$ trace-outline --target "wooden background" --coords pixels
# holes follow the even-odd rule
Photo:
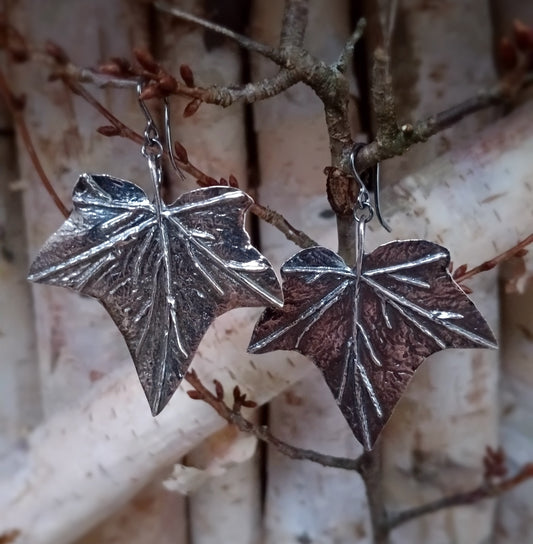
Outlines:
[[[6,112],[1,112],[0,144],[0,534],[20,530],[16,544],[231,544],[361,544],[371,542],[364,490],[358,475],[289,459],[226,426],[206,404],[191,400],[180,389],[161,416],[153,420],[121,337],[98,302],[57,288],[29,285],[25,280],[29,260],[64,219],[43,189]],[[418,372],[383,434],[383,474],[388,507],[397,510],[477,485],[482,480],[484,447],[504,444],[511,470],[533,458],[533,291],[528,257],[471,280],[474,300],[501,338],[500,352],[451,350],[431,357]],[[424,237],[450,247],[455,263],[473,266],[507,249],[533,231],[533,104],[526,102],[510,113],[498,107],[474,116],[383,165],[385,210],[395,238]],[[251,106],[235,105],[225,110],[204,104],[192,119],[179,118],[184,103],[173,98],[174,134],[202,169],[215,177],[235,175],[244,188],[323,244],[335,249],[335,220],[328,210],[323,172],[329,153],[322,106],[310,90],[299,84],[278,97]],[[226,84],[273,75],[276,68],[269,61],[240,51],[236,46],[130,0],[4,0],[4,10],[34,44],[53,39],[81,66],[93,66],[112,56],[130,56],[133,46],[147,46],[176,74],[182,62],[191,65],[199,84]],[[493,46],[509,31],[514,17],[533,25],[533,5],[519,0],[399,0],[391,51],[400,117],[408,122],[442,110],[493,85],[499,76]],[[240,309],[219,318],[201,343],[194,365],[206,384],[216,376],[230,392],[235,382],[264,408],[253,417],[266,418],[274,433],[296,445],[338,455],[356,455],[361,452],[315,367],[294,352],[250,357],[245,350],[258,310]],[[134,143],[100,136],[95,129],[106,122],[58,82],[47,82],[47,68],[34,64],[15,66],[3,62],[16,90],[27,95],[25,115],[44,167],[65,203],[80,172],[107,173],[146,185],[149,173]],[[533,541],[533,482],[498,500],[442,511],[399,528],[392,539],[395,544],[505,544]],[[383,0],[311,0],[307,47],[325,61],[335,60],[360,13],[368,16],[367,46],[370,51],[377,27],[390,6]],[[283,0],[225,2],[182,0],[175,3],[184,9],[231,24],[262,42],[277,43]],[[144,122],[132,91],[91,89],[118,118],[140,131]],[[364,139],[371,117],[366,104],[369,67],[360,53],[358,78],[353,77],[353,131]],[[259,225],[257,242],[276,267],[297,250],[269,225]],[[388,239],[374,226],[369,247]],[[188,187],[171,187],[174,195]]]

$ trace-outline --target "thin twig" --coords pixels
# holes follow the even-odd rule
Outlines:
[[[533,478],[533,463],[528,463],[517,474],[510,478],[504,479],[497,483],[485,482],[478,487],[466,492],[454,494],[420,506],[390,515],[387,524],[389,531],[405,523],[417,518],[440,510],[457,506],[473,504],[488,498],[492,498],[507,492],[529,479]]]
[[[462,273],[454,277],[454,279],[457,283],[461,283],[482,272],[484,272],[492,269],[503,262],[522,252],[527,246],[533,243],[533,234],[531,234],[523,240],[519,242],[514,246],[493,258],[488,260],[469,270],[466,270]]]
[[[267,426],[255,424],[243,416],[240,410],[240,404],[232,407],[225,403],[221,394],[217,396],[209,391],[194,371],[189,371],[186,376],[186,380],[193,386],[198,395],[190,395],[196,399],[201,399],[207,403],[224,419],[237,427],[240,431],[250,433],[260,440],[272,445],[281,453],[293,459],[306,460],[326,466],[345,470],[360,471],[361,458],[353,459],[322,454],[315,451],[296,447],[285,442],[272,435]],[[219,383],[215,382],[220,393],[221,387]]]
[[[510,102],[518,90],[525,89],[533,84],[533,73],[528,73],[523,79],[518,89],[510,89],[505,81],[498,84],[491,89],[479,92],[476,96],[468,98],[462,102],[413,124],[407,123],[401,126],[399,130],[390,131],[390,137],[385,141],[377,139],[367,145],[358,153],[356,165],[359,170],[363,171],[386,159],[402,154],[414,144],[427,141],[431,137],[457,123],[469,115],[493,106],[502,105]]]
[[[243,48],[253,52],[259,53],[279,65],[284,66],[284,58],[279,51],[274,48],[258,42],[235,32],[225,27],[193,15],[161,0],[157,0],[152,3],[157,9],[174,16],[180,19],[197,25],[226,37],[234,41]]]
[[[107,119],[116,130],[115,135],[126,138],[133,141],[138,144],[142,143],[143,139],[142,135],[134,131],[115,116],[82,85],[78,81],[73,81],[67,78],[63,78],[64,84],[74,93],[80,96],[103,116]],[[306,234],[289,223],[281,214],[256,202],[250,207],[250,212],[272,225],[285,235],[288,240],[303,248],[311,247],[318,244]],[[174,160],[182,170],[186,172],[197,180],[198,185],[205,187],[221,183],[206,174],[193,164],[192,164],[188,158],[186,162],[182,161],[175,153],[173,156]],[[165,149],[164,153],[167,157],[169,152]]]
[[[360,18],[358,22],[354,31],[349,38],[346,43],[342,51],[336,64],[337,69],[341,72],[344,73],[351,62],[353,58],[354,48],[357,43],[363,35],[364,31],[366,27],[366,19]]]
[[[20,136],[28,153],[29,157],[45,189],[51,197],[55,205],[65,218],[69,216],[70,212],[63,203],[46,174],[36,151],[23,115],[21,110],[21,106],[16,104],[13,94],[2,71],[0,71],[0,93],[4,101],[12,115]]]

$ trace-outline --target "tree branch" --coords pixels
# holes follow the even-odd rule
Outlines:
[[[16,99],[8,84],[3,72],[0,71],[0,94],[12,115],[20,136],[32,163],[45,189],[48,193],[56,206],[65,218],[69,216],[70,212],[64,204],[51,183],[43,167],[36,151],[23,115],[22,111],[24,104]]]
[[[142,144],[143,140],[142,135],[134,131],[117,118],[102,104],[80,83],[63,77],[64,84],[75,94],[79,95],[109,121],[114,131],[103,130],[99,132],[112,136],[120,136],[131,140],[138,144]],[[302,231],[295,228],[280,214],[254,201],[250,211],[282,232],[288,240],[303,248],[314,246],[318,244]],[[194,177],[199,185],[205,187],[220,184],[227,184],[225,180],[218,180],[209,176],[191,163],[187,155],[181,157],[174,153],[173,158],[182,170]],[[164,154],[168,157],[169,150],[165,150]]]
[[[302,46],[308,21],[308,0],[286,0],[282,22],[280,36],[280,50],[282,51],[288,48],[299,48]]]
[[[237,33],[225,27],[196,16],[180,9],[174,5],[169,4],[161,0],[155,0],[153,3],[156,9],[174,16],[180,19],[197,25],[228,38],[234,41],[243,48],[260,54],[271,60],[280,66],[284,66],[284,59],[278,50],[266,45],[253,40],[243,35]]]
[[[497,483],[485,482],[478,487],[466,492],[459,493],[436,500],[427,504],[390,515],[387,524],[389,531],[405,523],[422,516],[447,508],[463,505],[473,504],[488,498],[492,498],[507,492],[527,480],[533,478],[533,463],[529,463],[522,468],[517,474],[510,478],[504,479]]]
[[[267,426],[256,424],[245,418],[241,412],[241,406],[252,408],[257,405],[246,399],[246,395],[241,394],[238,385],[234,390],[234,404],[232,408],[224,402],[224,392],[220,383],[215,380],[215,388],[216,394],[211,393],[204,385],[194,371],[189,371],[185,379],[194,387],[194,391],[188,392],[189,396],[196,400],[202,400],[209,404],[223,419],[236,426],[240,431],[250,433],[260,440],[272,445],[281,453],[293,459],[306,460],[330,467],[360,472],[361,466],[361,458],[353,459],[333,456],[319,453],[312,450],[304,449],[293,446],[272,435]]]
[[[518,243],[516,245],[491,259],[486,261],[475,267],[469,270],[468,271],[465,265],[458,267],[453,275],[454,280],[458,283],[461,283],[480,273],[493,269],[498,265],[513,257],[522,254],[527,246],[533,243],[533,233]]]
[[[523,79],[518,89],[509,87],[506,81],[501,82],[489,90],[481,91],[475,96],[427,118],[413,124],[409,123],[404,124],[397,130],[391,130],[385,140],[377,139],[366,146],[358,153],[356,164],[357,168],[363,171],[386,159],[403,154],[411,145],[426,141],[432,136],[450,127],[472,114],[492,106],[507,104],[514,98],[518,90],[525,89],[533,84],[533,73],[527,73]]]
[[[358,22],[355,29],[346,43],[342,51],[336,64],[336,69],[342,73],[346,72],[347,68],[353,60],[354,47],[361,38],[363,34],[366,27],[366,19],[362,18]]]

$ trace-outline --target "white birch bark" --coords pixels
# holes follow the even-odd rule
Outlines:
[[[261,179],[259,193],[261,202],[283,213],[291,223],[303,229],[321,243],[335,248],[336,239],[335,220],[330,212],[325,193],[324,167],[330,164],[328,139],[322,105],[310,89],[300,85],[277,97],[254,105],[254,119],[257,136]],[[341,543],[368,541],[369,532],[364,491],[359,475],[287,458],[270,446],[268,450],[265,519],[265,543],[295,544],[300,542]],[[311,371],[307,377],[269,404],[269,424],[276,435],[298,446],[344,456],[356,456],[361,451],[339,410],[320,372],[308,362]],[[327,3],[315,1],[310,3],[307,48],[320,59],[332,63],[338,56],[350,31],[348,2]],[[254,5],[252,24],[254,35],[260,41],[276,45],[284,1],[265,3],[257,0]],[[267,225],[261,225],[261,246],[266,255],[279,266],[299,249],[279,236]],[[269,60],[258,58],[253,61],[253,79],[258,80],[273,74],[276,69]]]
[[[25,279],[27,270],[26,245],[21,195],[16,188],[17,173],[16,167],[15,142],[9,115],[2,108],[0,115],[0,324],[0,456],[21,439],[41,420],[41,402],[37,363],[35,353],[33,316],[31,302],[30,288]]]
[[[533,460],[533,430],[531,426],[531,414],[533,407],[533,383],[531,370],[533,358],[533,343],[531,334],[533,330],[533,260],[531,252],[520,261],[502,268],[502,374],[500,391],[501,397],[501,426],[500,437],[510,471],[516,470]],[[533,533],[533,484],[528,482],[500,498],[498,505],[495,532],[495,543],[506,544],[527,540]],[[529,26],[533,25],[533,4],[516,0],[493,0],[492,5],[494,16],[494,39],[496,46],[503,35],[512,39],[513,33],[512,26],[513,20],[518,19]],[[533,225],[530,221],[530,231],[533,232]],[[532,95],[530,90],[526,96]]]
[[[222,541],[234,544],[251,544],[257,540],[260,521],[260,504],[259,457],[255,455],[244,461],[235,463],[219,475],[210,477],[197,489],[189,495],[190,544],[217,544]],[[205,172],[217,179],[233,174],[239,182],[241,189],[247,191],[247,147],[245,130],[244,105],[238,104],[226,109],[210,105],[203,105],[194,116],[185,119],[180,116],[189,99],[173,99],[175,136],[187,149],[191,161]],[[215,45],[207,47],[206,31],[187,24],[180,24],[167,14],[159,16],[160,56],[172,73],[178,74],[181,63],[191,66],[197,85],[229,85],[240,82],[241,75],[240,51],[236,45],[223,39]],[[218,433],[187,455],[187,464],[200,467],[210,463],[227,447],[228,440],[235,443],[238,450],[239,438],[231,427],[225,432]],[[222,362],[226,362],[228,356],[237,358],[234,362],[238,365],[246,365],[249,357],[244,350],[237,354],[220,351],[213,363],[215,367]],[[239,317],[232,312],[219,318],[219,326],[229,330],[239,326]],[[193,0],[182,0],[176,5],[191,13],[199,13],[199,3]],[[179,183],[174,185],[172,193],[176,195],[187,188],[196,188],[194,180],[190,180],[189,187]],[[258,311],[254,308],[246,311],[251,322]]]
[[[54,415],[29,436],[26,444],[2,458],[0,468],[0,532],[18,528],[23,532],[17,544],[68,544],[130,499],[167,467],[225,424],[208,405],[189,399],[181,388],[158,419],[152,418],[132,366],[121,366],[94,384],[93,388],[74,406]],[[401,239],[418,236],[434,240],[440,232],[443,244],[454,248],[454,261],[475,265],[512,246],[529,232],[533,206],[533,193],[525,189],[527,182],[532,183],[529,157],[533,154],[533,127],[529,121],[533,112],[533,104],[528,103],[478,136],[478,142],[466,149],[447,154],[416,174],[403,180],[394,189],[394,195],[384,194],[384,201],[394,202],[394,208],[387,211],[395,233]],[[301,378],[310,365],[290,352],[284,359],[267,355],[251,358],[243,365],[232,364],[232,357],[218,367],[216,376],[228,386],[237,382],[256,402],[264,403]],[[238,328],[230,331],[215,324],[206,335],[194,365],[208,384],[220,352],[239,355],[246,347],[253,326],[245,310]],[[380,242],[377,235],[369,235],[369,245]],[[477,240],[474,246],[466,245],[464,240]],[[477,384],[470,380],[465,387],[472,388]],[[464,464],[465,454],[458,456]],[[501,194],[499,199],[489,198]]]
[[[381,441],[383,452],[382,479],[384,483],[386,502],[391,509],[398,509],[423,503],[448,493],[477,485],[483,474],[482,458],[487,445],[495,445],[497,438],[497,404],[498,352],[485,350],[450,350],[435,355],[421,366],[394,413]],[[496,77],[493,67],[491,44],[491,24],[488,5],[474,0],[464,2],[432,3],[421,7],[419,2],[407,0],[398,3],[391,50],[395,95],[401,121],[415,121],[459,102],[494,84]],[[492,532],[492,503],[485,502],[470,508],[456,508],[421,518],[396,530],[391,540],[396,543],[482,543]],[[469,118],[412,149],[404,155],[384,163],[383,174],[387,184],[426,165],[430,171],[433,160],[448,149],[461,149],[476,139],[480,129],[495,113],[490,111]],[[460,211],[448,205],[439,226],[432,216],[440,211],[431,209],[404,208],[409,218],[414,212],[433,224],[429,229],[413,230],[412,236],[438,242],[449,247],[455,266],[462,264],[461,254],[475,253],[474,239],[466,237],[455,246],[447,241],[448,223],[454,222],[459,229],[473,212],[462,205]],[[496,332],[499,324],[496,273],[490,273],[471,283],[478,307]],[[450,186],[462,198],[464,185],[450,179]],[[394,228],[393,237],[401,237]],[[385,1],[384,12],[391,6]]]
[[[17,86],[27,93],[26,121],[44,168],[66,206],[71,207],[71,191],[81,172],[104,173],[142,182],[148,178],[146,166],[132,144],[117,138],[106,138],[96,133],[96,127],[107,123],[98,113],[58,82],[47,83],[47,71],[27,64],[15,68]],[[63,289],[37,285],[33,288],[37,334],[37,345],[45,416],[78,402],[81,394],[91,387],[106,373],[130,360],[125,344],[109,316],[98,302]],[[113,55],[129,56],[133,44],[130,37],[135,34],[139,43],[143,38],[143,29],[131,20],[131,9],[126,2],[109,2],[102,0],[88,3],[81,0],[58,2],[53,8],[38,0],[23,0],[17,4],[15,19],[28,37],[38,45],[54,38],[79,65],[92,66]],[[19,153],[21,174],[26,183],[25,202],[30,258],[34,257],[44,241],[62,224],[63,217],[43,188],[25,150],[22,146]],[[116,116],[140,129],[144,121],[138,110],[135,94],[122,91],[101,91],[91,89]],[[125,155],[132,158],[127,161],[121,160]]]
[[[37,332],[37,344],[44,411],[49,416],[78,402],[80,396],[111,370],[122,364],[132,365],[124,342],[108,315],[98,302],[65,290],[36,285],[33,289]],[[25,89],[28,101],[26,116],[30,132],[46,171],[65,204],[70,208],[70,194],[79,174],[84,172],[107,173],[146,184],[148,171],[140,154],[130,142],[102,137],[95,129],[107,121],[58,83],[46,83],[46,72],[25,65],[17,73],[19,87]],[[48,39],[56,40],[78,64],[92,66],[112,56],[130,57],[132,47],[147,41],[142,10],[128,2],[84,1],[55,2],[53,9],[44,2],[25,0],[18,3],[16,18],[32,42],[41,45]],[[180,534],[176,527],[186,528],[183,499],[162,490],[158,497],[156,484],[146,495],[143,491],[131,505],[127,505],[114,517],[88,537],[85,542],[135,542],[125,520],[135,520],[137,542],[143,542],[142,535],[150,533],[157,525],[161,543],[166,530],[168,542],[184,542],[186,530]],[[30,254],[32,258],[44,240],[59,226],[63,219],[42,187],[25,150],[21,148],[19,153],[22,175],[26,181],[25,202]],[[141,130],[144,122],[133,93],[99,91],[91,89],[118,118]],[[157,508],[141,510],[136,506],[156,502]],[[165,517],[164,507],[173,509],[173,517]],[[118,160],[124,156],[132,157],[129,161]]]

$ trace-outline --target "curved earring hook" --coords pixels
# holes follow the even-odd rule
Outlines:
[[[367,144],[359,143],[355,143],[350,154],[350,160],[353,173],[355,178],[359,185],[360,189],[358,198],[358,202],[361,207],[370,206],[370,194],[368,189],[356,168],[355,162],[358,152]],[[374,208],[378,219],[383,228],[389,232],[392,232],[391,228],[386,222],[381,214],[380,195],[380,164],[377,163],[374,174],[374,183],[375,187],[374,191]]]

